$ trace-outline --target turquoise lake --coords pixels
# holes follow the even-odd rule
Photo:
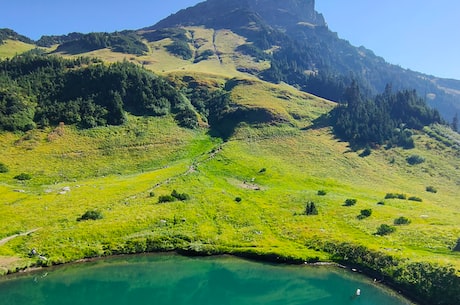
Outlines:
[[[204,305],[208,304],[223,305],[257,305],[295,305],[299,304],[326,305],[358,304],[363,305],[414,305],[393,292],[373,283],[370,278],[335,267],[321,267],[278,265],[256,262],[230,257],[189,258],[176,255],[145,255],[120,257],[68,265],[62,267],[41,270],[30,274],[13,276],[0,279],[0,305],[53,305],[76,304],[93,305],[143,304],[162,305]],[[357,289],[361,291],[361,296],[354,296]]]

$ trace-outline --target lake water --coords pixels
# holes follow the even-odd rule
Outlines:
[[[390,291],[374,284],[372,280],[339,268],[277,265],[254,262],[231,257],[190,258],[174,255],[150,255],[144,256],[121,257],[42,270],[34,273],[0,279],[0,305],[69,305],[73,304],[86,305],[150,304],[155,305],[204,305],[208,304],[219,305],[233,304],[244,305],[298,305],[340,305],[344,304],[377,305],[408,305],[412,303],[401,298]],[[359,297],[353,296],[358,288],[362,291]]]

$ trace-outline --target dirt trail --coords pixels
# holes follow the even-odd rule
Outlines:
[[[12,235],[8,237],[4,238],[0,240],[0,246],[1,246],[5,244],[9,241],[17,237],[21,236],[25,236],[35,232],[40,229],[38,228],[31,230],[24,233],[23,233]]]

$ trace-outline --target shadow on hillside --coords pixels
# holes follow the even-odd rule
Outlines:
[[[331,125],[331,123],[328,112],[318,117],[317,119],[313,120],[312,124],[306,127],[302,128],[302,130],[315,130],[323,128],[330,127]]]

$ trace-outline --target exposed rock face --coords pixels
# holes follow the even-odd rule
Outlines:
[[[325,26],[326,24],[323,16],[315,11],[315,0],[287,0],[283,1],[273,0],[253,0],[248,2],[250,7],[254,12],[256,12],[269,24],[283,27],[290,27],[299,23],[307,23],[316,26]]]
[[[315,11],[315,0],[286,0],[282,1],[276,0],[208,0],[190,8],[184,9],[173,15],[172,15],[161,21],[151,28],[160,28],[178,26],[204,25],[211,27],[232,28],[246,25],[254,21],[261,21],[275,27],[285,29],[290,28],[300,23],[304,23],[314,26],[326,26],[323,16]]]

